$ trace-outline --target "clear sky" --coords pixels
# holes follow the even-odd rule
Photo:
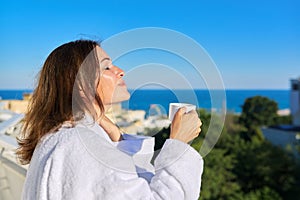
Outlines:
[[[39,1],[12,1],[1,0],[0,13],[0,89],[25,89],[33,87],[35,77],[47,56],[54,48],[66,42],[84,37],[104,40],[113,35],[133,28],[152,27],[159,27],[171,29],[182,33],[196,40],[207,52],[215,62],[222,76],[226,89],[288,89],[291,78],[300,77],[300,0],[259,0],[243,1],[237,0],[233,1],[227,0],[222,1],[210,0],[187,1],[164,0],[138,1],[132,0],[122,1],[111,0],[103,1],[68,1],[49,0]],[[127,60],[124,70],[130,70],[130,64]]]

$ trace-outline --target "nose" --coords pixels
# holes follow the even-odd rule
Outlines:
[[[120,68],[116,66],[114,66],[112,67],[114,72],[118,77],[119,78],[123,77],[125,74],[125,72]]]

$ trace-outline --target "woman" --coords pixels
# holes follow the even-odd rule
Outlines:
[[[199,195],[203,168],[203,161],[200,155],[186,143],[199,136],[201,123],[195,110],[186,114],[184,107],[177,112],[171,125],[170,139],[166,141],[155,161],[154,166],[149,163],[153,154],[154,140],[150,137],[144,137],[122,134],[119,129],[104,113],[110,108],[112,103],[128,100],[130,96],[123,80],[124,72],[118,67],[113,65],[111,60],[97,42],[86,40],[79,40],[62,45],[54,50],[47,58],[40,73],[38,85],[33,94],[29,108],[24,120],[23,133],[19,141],[20,146],[17,153],[22,164],[30,164],[27,174],[23,191],[23,199],[29,200],[40,199],[140,199],[197,199]]]

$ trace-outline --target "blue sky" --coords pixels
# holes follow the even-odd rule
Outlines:
[[[84,37],[104,40],[115,34],[131,29],[146,27],[160,27],[174,30],[182,33],[194,39],[206,50],[216,64],[220,72],[226,89],[289,89],[289,79],[300,77],[300,2],[295,0],[265,1],[260,0],[244,1],[217,1],[213,0],[183,1],[158,0],[144,1],[118,1],[114,0],[106,1],[27,1],[23,2],[2,0],[0,10],[0,23],[1,27],[0,36],[0,89],[25,89],[34,87],[34,80],[48,54],[56,47],[66,42]],[[129,57],[124,67],[125,72],[131,68],[129,60],[138,59]],[[182,70],[175,65],[176,70]],[[169,59],[162,56],[161,59]]]

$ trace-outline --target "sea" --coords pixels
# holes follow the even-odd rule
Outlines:
[[[212,90],[173,90],[151,89],[145,89],[141,90],[129,90],[131,97],[128,101],[122,102],[123,109],[134,110],[145,110],[147,115],[155,113],[162,114],[167,114],[168,112],[169,103],[176,102],[196,104],[198,108],[202,108],[208,110],[213,110],[218,111],[226,109],[227,112],[236,113],[241,113],[242,109],[242,106],[247,98],[258,96],[263,96],[275,101],[278,105],[279,109],[290,109],[290,90],[228,90],[224,91]],[[24,93],[31,93],[33,90],[0,90],[0,99],[4,100],[13,99],[21,100]]]

